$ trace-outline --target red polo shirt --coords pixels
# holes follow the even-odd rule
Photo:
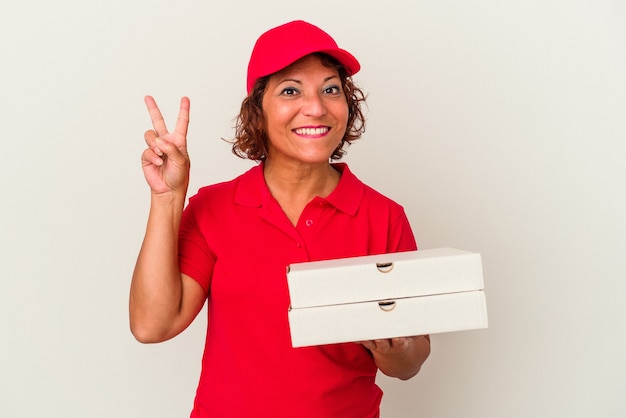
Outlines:
[[[358,180],[345,164],[334,165],[342,174],[339,184],[327,198],[315,198],[305,207],[296,227],[292,225],[265,184],[262,165],[258,165],[231,181],[202,188],[190,201],[184,213],[180,236],[180,263],[182,272],[194,278],[208,294],[208,330],[200,380],[191,417],[206,418],[294,417],[303,418],[368,418],[377,416],[382,393],[375,383],[376,367],[369,352],[359,344],[349,343],[295,349],[291,347],[288,320],[289,299],[285,269],[290,263],[392,252],[415,250],[416,244],[403,208]]]

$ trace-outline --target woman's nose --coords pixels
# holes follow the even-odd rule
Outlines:
[[[317,94],[305,96],[302,111],[306,116],[315,117],[320,117],[326,114],[326,106],[322,97]]]

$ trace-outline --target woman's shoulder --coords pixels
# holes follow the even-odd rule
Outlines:
[[[342,173],[342,179],[337,191],[333,197],[339,205],[343,204],[347,208],[352,206],[354,211],[364,207],[393,212],[403,212],[404,210],[402,206],[384,193],[360,180],[350,169],[346,163],[341,163],[335,165]]]
[[[210,202],[222,204],[225,202],[232,202],[240,186],[252,188],[258,181],[258,177],[263,175],[259,166],[254,166],[245,172],[232,179],[219,182],[203,186],[199,188],[196,194],[189,199],[190,203],[198,204],[199,203],[206,204]]]
[[[365,197],[369,200],[379,202],[383,202],[391,206],[397,207],[401,207],[400,203],[390,197],[377,189],[364,183],[364,189]]]
[[[395,200],[370,186],[364,183],[364,193],[362,205],[377,213],[387,213],[390,218],[396,218],[404,215],[405,211],[403,206]]]

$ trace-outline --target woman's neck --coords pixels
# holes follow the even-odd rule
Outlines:
[[[265,181],[272,195],[277,201],[292,223],[295,226],[305,206],[316,196],[327,197],[335,188],[339,182],[341,174],[328,163],[316,165],[296,165],[288,166],[275,164],[270,160],[264,162],[264,173]]]

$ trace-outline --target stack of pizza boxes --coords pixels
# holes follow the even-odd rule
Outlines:
[[[287,276],[291,305],[288,313],[293,347],[297,347],[449,332],[487,328],[487,311],[480,254],[451,248],[434,249],[301,263],[289,265]]]

